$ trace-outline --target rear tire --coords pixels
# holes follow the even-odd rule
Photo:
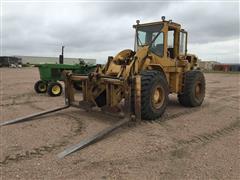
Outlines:
[[[193,107],[200,106],[202,103],[204,99],[205,95],[205,80],[204,76],[202,72],[197,70],[192,70],[194,71],[190,71],[186,72],[184,82],[183,93],[178,95],[178,100],[181,105],[188,107]]]
[[[60,96],[62,92],[62,85],[60,83],[56,82],[53,82],[49,83],[47,91],[50,97],[51,96],[53,97]]]
[[[141,113],[142,119],[149,120],[154,120],[162,116],[163,112],[164,113],[167,106],[169,100],[168,98],[169,90],[167,81],[165,77],[161,72],[154,70],[146,70],[141,72]]]
[[[41,80],[40,80],[36,82],[34,86],[35,91],[38,93],[46,93],[47,89],[47,83]]]

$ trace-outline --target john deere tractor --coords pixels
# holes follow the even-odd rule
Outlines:
[[[45,93],[47,92],[50,96],[54,97],[59,96],[62,94],[62,86],[59,82],[59,81],[63,81],[62,72],[65,71],[69,71],[80,74],[87,74],[95,69],[96,65],[92,64],[88,64],[83,61],[85,60],[79,59],[79,64],[64,64],[64,46],[62,46],[62,53],[59,57],[59,64],[50,64],[48,63],[35,65],[38,67],[40,75],[40,80],[39,80],[34,84],[34,88],[37,93]],[[76,81],[73,85],[76,90],[81,90],[81,83]]]

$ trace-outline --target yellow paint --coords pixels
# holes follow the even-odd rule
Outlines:
[[[52,93],[55,95],[59,94],[61,92],[61,88],[57,85],[54,85],[52,88]]]

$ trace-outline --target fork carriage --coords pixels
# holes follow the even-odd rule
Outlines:
[[[101,76],[100,74],[96,73],[91,73],[88,75],[81,75],[73,74],[69,72],[64,72],[65,80],[65,96],[66,104],[70,106],[77,107],[88,110],[90,110],[95,107],[99,107],[102,111],[106,111],[113,114],[117,114],[121,117],[127,117],[130,119],[141,120],[141,76],[139,75],[133,76],[129,79],[118,78],[114,78],[105,76]],[[78,82],[79,80],[82,84],[82,100],[76,101],[74,96],[76,92],[73,87],[74,82]],[[96,88],[96,84],[101,86],[105,86],[106,91],[99,95],[94,100],[95,95],[94,92],[94,88]],[[116,93],[122,93],[123,101],[120,105],[116,98]],[[133,100],[135,105],[131,102]],[[133,85],[135,87],[132,89]],[[120,89],[122,91],[117,91]]]

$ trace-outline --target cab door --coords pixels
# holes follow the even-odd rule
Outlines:
[[[180,31],[179,46],[179,55],[183,55],[186,56],[187,54],[187,32],[183,30]]]
[[[175,59],[176,55],[176,41],[175,43],[176,36],[175,38],[176,34],[175,30],[171,29],[169,31],[168,29],[167,42],[167,57],[170,59]]]

